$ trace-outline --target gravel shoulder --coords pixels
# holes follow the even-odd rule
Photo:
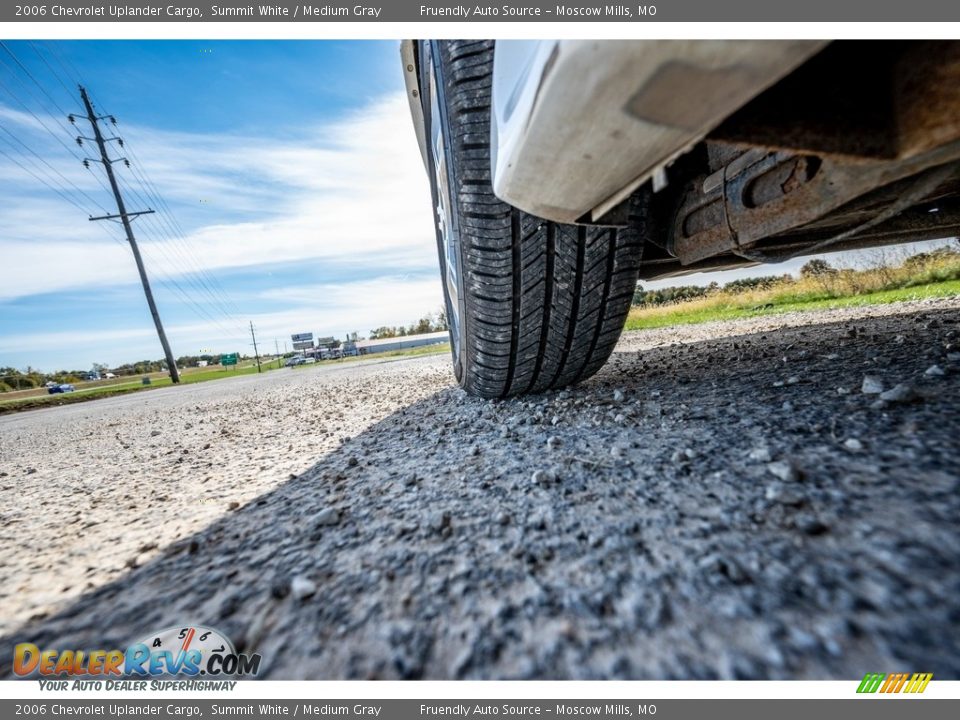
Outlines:
[[[194,621],[220,628],[241,647],[262,653],[269,678],[857,678],[867,671],[904,668],[960,679],[960,299],[765,317],[627,333],[602,373],[577,388],[533,398],[489,402],[468,397],[453,386],[446,357],[245,377],[0,417],[0,635],[0,673],[9,673],[12,644],[28,640],[47,647],[115,647],[168,625]]]

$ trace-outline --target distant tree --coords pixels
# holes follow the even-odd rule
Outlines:
[[[369,335],[370,340],[399,337],[445,331],[448,327],[447,318],[444,310],[439,310],[436,315],[428,314],[408,326],[383,326],[370,330]]]
[[[735,293],[758,289],[767,289],[781,282],[782,278],[765,276],[763,277],[751,277],[738,279],[727,283],[723,287],[723,291]]]
[[[428,315],[423,317],[418,321],[411,334],[423,334],[433,332],[434,328],[432,319],[430,315]]]
[[[385,326],[381,326],[381,327],[371,330],[369,334],[371,340],[391,338],[396,336],[396,328]]]
[[[816,277],[837,272],[826,260],[816,258],[809,261],[801,267],[800,272],[801,277]]]

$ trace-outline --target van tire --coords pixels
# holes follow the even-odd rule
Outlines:
[[[457,313],[451,327],[455,374],[461,386],[471,393],[489,399],[557,389],[589,378],[605,364],[620,336],[635,290],[642,249],[640,208],[634,206],[630,225],[622,228],[559,224],[528,214],[496,198],[491,185],[490,112],[494,41],[431,41],[428,49],[421,46],[422,80],[435,85],[423,84],[430,173],[438,166],[431,153],[436,152],[434,118],[439,119],[447,186],[447,222],[455,227],[453,260],[448,260],[442,223],[436,223],[448,318]],[[437,175],[430,176],[436,209],[442,188]],[[430,102],[437,102],[436,115],[431,114]],[[450,262],[459,266],[450,274]],[[452,276],[457,282],[448,288]]]

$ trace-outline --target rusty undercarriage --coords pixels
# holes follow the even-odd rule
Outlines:
[[[960,41],[888,42],[834,42],[787,77],[729,117],[702,142],[668,168],[666,188],[652,195],[647,247],[639,277],[647,279],[764,262],[776,262],[803,255],[960,235]]]

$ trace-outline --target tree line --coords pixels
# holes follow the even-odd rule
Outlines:
[[[728,292],[735,293],[761,289],[767,289],[775,285],[794,280],[790,275],[780,276],[745,278],[732,281],[721,285],[715,281],[703,286],[686,285],[669,287],[656,290],[646,290],[638,284],[634,293],[633,306],[653,306],[669,304],[704,297],[719,292]]]
[[[445,312],[441,310],[434,315],[430,314],[424,316],[418,321],[407,326],[384,326],[371,330],[369,336],[370,340],[401,337],[445,331],[449,329]]]

